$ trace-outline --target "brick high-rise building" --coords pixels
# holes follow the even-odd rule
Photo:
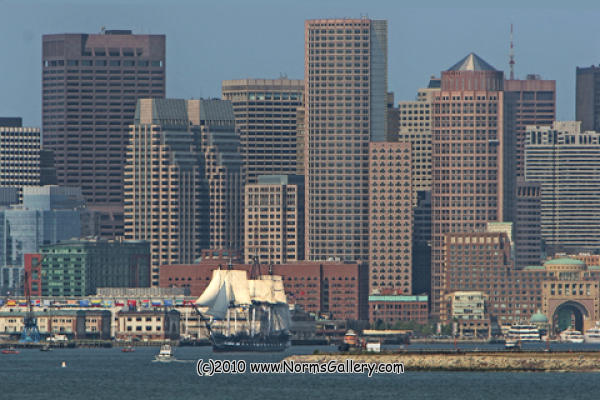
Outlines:
[[[99,232],[102,237],[109,238],[123,235],[123,172],[126,150],[129,138],[129,125],[133,123],[136,103],[139,98],[165,98],[165,35],[134,35],[130,30],[107,30],[99,34],[58,34],[44,35],[42,41],[42,119],[44,139],[44,147],[54,151],[58,185],[81,187],[88,207],[101,214]]]
[[[222,82],[222,98],[232,102],[236,123],[236,127],[240,136],[240,151],[244,164],[244,173],[245,183],[252,184],[256,183],[258,175],[283,175],[296,174],[297,165],[297,110],[303,103],[304,82],[300,80],[293,80],[285,78],[278,79],[258,79],[226,80]]]
[[[371,294],[380,294],[388,291],[404,295],[412,294],[412,235],[413,231],[412,216],[411,161],[411,143],[399,142],[380,142],[370,144],[369,168],[370,172],[369,203],[369,236],[370,240],[369,255],[369,285]]]
[[[600,89],[600,66],[596,66],[592,65],[591,67],[576,67],[576,120],[582,122],[582,131],[588,131],[592,130],[600,132],[600,96],[598,92]]]
[[[504,192],[503,188],[505,175],[511,176],[510,171],[505,171],[506,143],[503,126],[504,115],[503,72],[497,70],[476,55],[471,53],[449,69],[442,72],[440,92],[434,96],[432,117],[433,129],[432,146],[432,258],[431,311],[433,316],[439,316],[441,303],[444,297],[444,241],[446,233],[461,232],[471,232],[485,228],[488,222],[503,221]]]
[[[515,148],[515,172],[517,177],[524,177],[524,147],[526,132],[526,126],[531,125],[551,125],[556,118],[556,80],[543,80],[537,75],[530,74],[523,80],[505,80],[504,85],[506,128],[507,132],[512,132],[513,140]]]
[[[305,22],[305,124],[306,190],[306,259],[311,260],[325,260],[333,257],[347,260],[368,261],[369,252],[369,142],[386,141],[387,55],[387,21],[360,19],[327,19],[309,20]]]
[[[500,324],[526,323],[537,309],[541,309],[543,304],[542,295],[543,281],[546,273],[543,267],[538,265],[519,270],[515,270],[511,255],[511,240],[505,232],[473,232],[469,233],[447,233],[445,243],[446,248],[445,253],[446,260],[445,285],[446,301],[452,292],[463,291],[481,291],[488,296],[487,312]],[[449,308],[443,307],[444,311],[440,317],[447,320],[451,318]]]

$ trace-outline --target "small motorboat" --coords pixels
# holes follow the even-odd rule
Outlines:
[[[8,347],[10,348],[4,349],[0,352],[3,354],[19,354],[19,351],[12,347]]]
[[[155,360],[153,361],[162,362],[170,362],[175,360],[174,353],[173,355],[173,350],[170,344],[163,344],[161,347],[158,355],[155,355]]]
[[[121,351],[126,353],[129,352],[135,352],[135,348],[133,346],[129,345],[130,346],[127,346],[121,349]]]
[[[46,351],[44,352],[50,351],[52,350],[50,346],[48,345],[42,345],[44,346],[40,347],[40,351]]]

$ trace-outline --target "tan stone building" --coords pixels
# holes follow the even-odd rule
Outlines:
[[[35,186],[40,185],[40,158],[41,140],[39,128],[23,127],[18,124],[14,124],[11,126],[2,126],[4,121],[0,118],[0,187],[12,187],[17,189],[20,200],[22,198],[23,186]]]
[[[145,240],[150,242],[151,266],[151,282],[154,287],[158,284],[158,267],[162,264],[192,262],[200,253],[201,248],[208,247],[208,236],[206,232],[198,234],[208,222],[207,218],[201,219],[208,209],[201,199],[207,195],[202,185],[201,160],[199,152],[199,132],[191,130],[189,125],[188,108],[189,104],[185,100],[141,99],[138,103],[135,122],[131,127],[130,140],[127,153],[127,163],[125,167],[124,205],[125,225],[125,238],[129,240]]]
[[[226,101],[216,100],[142,99],[138,103],[135,121],[131,128],[125,172],[125,238],[129,240],[146,240],[150,242],[152,273],[152,285],[158,285],[158,266],[164,264],[189,263],[199,257],[202,249],[209,248],[239,249],[242,245],[241,161],[238,151],[238,144],[231,104]]]
[[[413,225],[412,221],[411,158],[411,145],[407,143],[402,143],[379,142],[370,144],[369,166],[370,174],[369,197],[369,261],[370,275],[369,282],[371,294],[391,289],[397,294],[407,295],[412,293],[412,241]]]
[[[44,338],[54,334],[63,335],[70,339],[110,339],[111,335],[111,312],[106,310],[46,310],[33,312],[36,318],[39,331]],[[22,331],[24,320],[27,314],[24,309],[4,307],[0,313],[0,336],[10,337],[14,338],[19,337]]]
[[[255,256],[260,264],[282,264],[304,260],[304,180],[302,176],[294,175],[260,175],[257,184],[246,184],[245,189],[245,244],[244,259],[247,264],[253,263]]]
[[[130,340],[134,338],[153,340],[178,339],[180,334],[180,313],[175,310],[167,311],[142,310],[138,311],[121,311],[116,314],[118,322],[116,333],[118,339]]]
[[[432,178],[431,171],[432,133],[431,114],[434,95],[439,92],[440,88],[423,88],[418,90],[416,101],[402,101],[398,102],[398,141],[411,143],[412,148],[412,176],[413,198],[413,206],[417,206],[417,197],[418,191],[430,191]]]
[[[600,229],[600,182],[598,178],[600,171],[600,132],[590,131],[582,132],[580,121],[555,121],[552,126],[528,126],[526,130],[525,147],[525,179],[537,183],[541,186],[540,197],[541,233],[546,245],[546,253],[551,254],[558,252],[597,252],[600,248],[600,237],[594,233]]]
[[[545,262],[546,278],[543,283],[543,298],[542,311],[546,316],[550,316],[549,320],[554,331],[566,329],[567,324],[571,324],[575,329],[586,330],[595,326],[596,321],[600,321],[600,293],[598,275],[600,271],[600,267],[593,266],[587,267],[584,261],[563,257]]]

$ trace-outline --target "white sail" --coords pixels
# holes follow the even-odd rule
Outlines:
[[[209,307],[205,313],[212,316],[217,319],[224,319],[227,314],[227,311],[229,307],[229,290],[228,285],[222,284],[218,293],[213,303]]]
[[[272,285],[270,281],[264,280],[250,280],[249,285],[251,297],[254,302],[263,303],[272,303]]]
[[[263,275],[259,277],[260,281],[269,283],[264,285],[269,287],[269,292],[268,300],[264,301],[272,304],[276,304],[280,303],[287,304],[287,301],[283,284],[282,277],[277,275]]]
[[[286,304],[287,306],[287,301],[284,287],[282,277],[280,276],[273,275],[272,277],[274,282],[273,286],[274,296],[274,302],[280,304]]]
[[[227,270],[227,282],[229,283],[231,291],[231,297],[230,302],[237,306],[244,305],[250,305],[252,302],[249,287],[249,283],[246,271],[240,270]]]
[[[223,284],[222,273],[226,271],[220,270],[214,270],[212,278],[208,286],[202,294],[196,301],[195,304],[199,306],[210,307],[213,305],[219,294]]]

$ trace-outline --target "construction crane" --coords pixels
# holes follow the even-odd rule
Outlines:
[[[27,313],[24,319],[23,328],[19,342],[24,343],[38,343],[40,340],[40,335],[37,323],[37,320],[33,312],[33,307],[31,301],[31,295],[30,290],[31,286],[29,280],[30,280],[29,273],[25,270],[24,277],[24,291],[26,298],[28,309]]]

